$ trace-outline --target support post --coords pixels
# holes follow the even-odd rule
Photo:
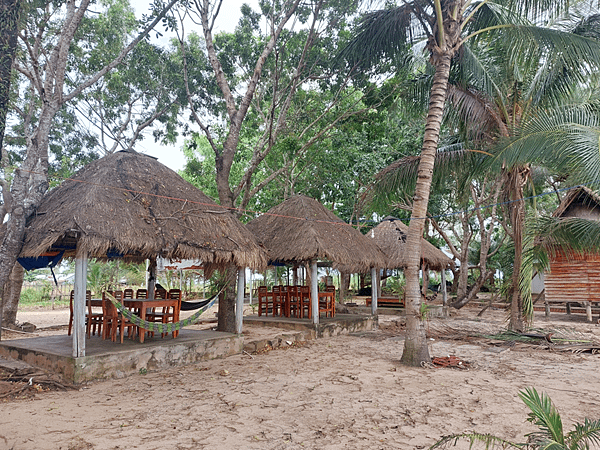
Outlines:
[[[441,277],[442,293],[443,306],[446,307],[448,306],[448,299],[446,281],[446,276],[445,269],[442,269],[441,273]]]
[[[147,286],[148,294],[148,299],[154,299],[155,297],[156,278],[157,270],[157,263],[156,258],[150,259],[148,269],[148,282]]]
[[[372,289],[371,311],[372,315],[376,315],[377,313],[378,292],[377,271],[379,271],[375,268],[371,268],[371,278],[372,280],[371,285]]]
[[[318,286],[318,273],[317,262],[315,259],[311,264],[311,315],[313,319],[313,324],[318,326],[319,322],[319,309]]]
[[[80,249],[78,244],[76,255],[75,270],[74,295],[73,304],[73,341],[72,356],[76,358],[85,356],[85,345],[86,329],[85,322],[87,275],[87,261],[88,257],[87,252]]]
[[[238,271],[237,294],[236,301],[236,313],[235,317],[236,323],[236,334],[242,334],[243,328],[243,307],[245,284],[245,268],[239,268]]]
[[[254,284],[253,276],[253,272],[254,271],[250,270],[250,280],[249,285],[250,283],[249,294],[249,304],[252,305],[253,303],[253,282]]]

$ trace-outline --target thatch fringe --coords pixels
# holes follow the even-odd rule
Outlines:
[[[357,272],[368,272],[371,267],[384,267],[385,263],[383,254],[378,247],[360,232],[342,220],[316,200],[302,195],[295,195],[248,223],[248,227],[268,251],[271,260],[290,264],[318,260],[326,260],[332,262],[334,267],[344,267],[345,270]]]
[[[386,268],[390,269],[395,268],[405,268],[407,263],[406,244],[406,238],[408,231],[408,227],[398,219],[393,217],[386,217],[383,221],[369,232],[367,236],[372,237],[386,255]],[[453,266],[452,260],[440,250],[422,238],[421,253],[421,262],[426,264],[431,270],[442,270],[450,268]]]

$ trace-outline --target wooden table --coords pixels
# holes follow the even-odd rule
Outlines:
[[[174,322],[179,322],[180,306],[179,300],[175,299],[124,299],[123,302],[124,306],[131,310],[135,309],[139,311],[139,315],[142,320],[146,320],[146,313],[148,309],[157,308],[172,307],[174,312]],[[146,330],[142,328],[139,331],[139,337],[140,343],[144,343],[145,334]]]

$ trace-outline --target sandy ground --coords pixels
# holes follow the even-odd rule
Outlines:
[[[40,393],[32,399],[0,403],[0,449],[74,450],[93,449],[413,449],[428,448],[443,435],[472,431],[495,434],[507,439],[524,442],[524,435],[537,429],[525,420],[528,410],[518,397],[519,390],[532,386],[550,396],[562,415],[566,430],[585,418],[600,419],[600,355],[557,352],[530,345],[492,346],[486,339],[454,340],[452,330],[471,328],[494,332],[502,328],[503,311],[488,311],[482,319],[473,320],[477,309],[464,309],[450,319],[430,321],[430,351],[433,356],[455,355],[470,364],[470,369],[432,368],[410,368],[399,365],[403,342],[402,317],[380,315],[382,324],[378,331],[309,342],[304,346],[251,355],[245,354],[159,372],[90,384],[77,391]],[[534,326],[563,330],[600,341],[600,327],[554,313],[550,320],[538,319]],[[36,317],[23,315],[20,320],[36,323]],[[466,443],[456,448],[469,448]],[[253,330],[244,330],[251,337]]]

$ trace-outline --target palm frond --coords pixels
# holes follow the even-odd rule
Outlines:
[[[528,416],[528,420],[536,425],[540,428],[540,432],[534,433],[528,435],[540,442],[541,440],[545,443],[550,440],[560,445],[564,445],[565,441],[564,439],[562,421],[560,415],[547,395],[543,393],[541,395],[533,388],[527,388],[518,394],[521,399],[531,411]]]
[[[528,233],[535,237],[537,250],[542,249],[551,255],[559,253],[564,254],[583,254],[587,252],[600,252],[600,221],[574,217],[542,217],[528,222]]]
[[[423,32],[418,23],[414,21],[414,10],[409,2],[398,7],[370,12],[364,15],[360,20],[354,37],[342,52],[342,57],[359,64],[369,66],[381,61],[381,59],[391,58],[408,51],[411,45],[423,39]]]
[[[566,173],[571,173],[579,180],[587,179],[594,182],[600,172],[600,154],[599,150],[600,124],[597,110],[589,105],[557,108],[547,111],[542,110],[531,120],[524,124],[514,138],[505,140],[499,143],[494,152],[501,163],[511,166],[524,163],[541,164],[549,166]]]
[[[586,418],[583,424],[575,423],[575,429],[567,434],[567,440],[571,449],[587,449],[591,446],[600,446],[600,420],[592,421]]]
[[[442,437],[442,439],[437,442],[428,449],[446,448],[457,445],[458,441],[465,440],[470,442],[469,448],[473,448],[476,444],[480,444],[484,449],[489,450],[497,448],[505,449],[514,448],[518,449],[522,448],[526,445],[511,442],[497,437],[490,434],[472,433],[463,433],[461,434],[456,434]]]

